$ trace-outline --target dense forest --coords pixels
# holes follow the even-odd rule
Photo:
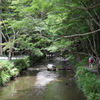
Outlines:
[[[38,56],[43,56],[43,51],[48,50],[46,51],[53,52],[59,52],[59,55],[69,56],[73,56],[73,55],[81,59],[82,56],[94,56],[95,59],[100,57],[100,50],[99,52],[100,47],[99,43],[100,43],[100,14],[100,1],[98,0],[0,0],[0,43],[1,41],[0,50],[0,55],[6,55],[11,59],[12,54],[32,54]]]
[[[72,63],[74,63],[73,59],[77,61],[75,62],[80,62],[84,59],[82,63],[82,65],[85,60],[85,66],[87,62],[88,64],[88,58],[92,56],[94,59],[95,64],[94,64],[97,68],[97,69],[100,74],[100,0],[0,0],[0,56],[7,56],[9,60],[11,60],[13,56],[24,55],[29,55],[35,59],[39,58],[44,57],[46,56],[48,52],[57,54],[57,56],[61,56],[65,58],[67,58],[73,61]],[[81,73],[83,69],[82,70],[81,66],[75,76],[79,77],[79,81],[84,83],[81,83],[81,87],[84,86],[83,89],[89,99],[90,100],[99,100],[100,96],[100,91],[98,90],[100,87],[99,85],[100,81],[96,80],[95,76],[90,75],[90,73],[85,70],[84,70],[83,75],[83,77]],[[21,69],[18,64],[20,63],[21,61],[21,66],[24,68],[28,66],[29,66],[29,61],[27,57],[23,60],[15,61],[15,64],[18,68],[19,69],[15,68],[16,72],[11,74],[12,76],[16,74],[17,75],[18,74],[18,70],[22,71],[22,67]],[[11,70],[10,68],[8,68],[9,72],[10,72],[14,65],[13,63],[7,62],[4,64],[1,60],[0,62],[0,66],[3,65],[7,67],[6,63],[10,66],[11,66]],[[90,83],[94,82],[92,86],[86,85],[88,81],[91,77]],[[2,81],[4,79],[0,76],[0,81],[3,85]],[[0,75],[1,75],[2,70],[0,68]],[[96,89],[94,91],[93,85]],[[84,82],[82,81],[85,80]]]
[[[0,42],[2,42],[3,52],[9,52],[9,57],[13,51],[26,51],[28,50],[35,53],[40,56],[42,54],[41,50],[46,49],[52,52],[60,51],[62,55],[65,51],[66,51],[71,54],[78,54],[82,53],[96,56],[96,57],[100,56],[100,50],[99,52],[100,46],[99,47],[100,37],[99,33],[100,29],[100,1],[98,0],[0,0],[0,39],[2,35],[2,38]],[[1,53],[2,55],[2,49],[1,51],[0,49]]]

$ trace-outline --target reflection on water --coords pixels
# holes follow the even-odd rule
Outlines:
[[[59,76],[58,80],[53,82],[47,86],[47,88],[45,92],[44,99],[42,100],[85,100],[85,98],[83,94],[76,86],[75,81],[73,77],[73,73],[71,72],[63,71],[59,71],[59,72],[61,76]]]
[[[38,73],[36,77],[36,83],[35,84],[36,88],[39,88],[47,86],[45,85],[47,84],[51,81],[55,80],[57,78],[57,74],[53,73],[55,72],[46,71],[42,71]]]
[[[62,70],[54,72],[50,71],[43,70],[41,71],[30,71],[26,73],[21,77],[17,78],[16,80],[9,83],[8,82],[8,86],[1,88],[0,89],[0,100],[85,100],[85,98],[82,92],[80,91],[79,90],[75,84],[74,76],[73,72],[69,71],[64,71]]]
[[[36,91],[34,92],[37,92],[37,95],[40,95],[44,93],[46,86],[48,83],[56,79],[57,79],[57,77],[58,75],[53,72],[52,72],[45,70],[46,71],[42,71],[37,74],[36,79],[35,85]]]
[[[0,100],[9,100],[14,99],[23,95],[25,93],[21,91],[24,90],[26,90],[34,86],[35,77],[29,76],[22,76],[24,77],[20,77],[16,79],[16,80],[11,82],[7,84],[7,86],[2,88],[1,86],[0,91]]]

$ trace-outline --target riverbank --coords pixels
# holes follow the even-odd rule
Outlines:
[[[29,62],[29,57],[27,56],[23,58],[10,61],[8,60],[0,60],[0,86],[5,86],[7,82],[8,82],[16,77],[20,74],[23,69],[27,69],[29,66],[30,60]]]
[[[0,99],[5,100],[9,99],[10,100],[79,100],[79,97],[82,100],[86,100],[82,91],[79,90],[76,85],[74,77],[74,74],[72,70],[65,70],[51,71],[47,71],[47,69],[41,69],[44,68],[45,68],[46,65],[50,63],[51,63],[57,66],[59,65],[62,68],[64,65],[65,64],[61,62],[63,61],[55,61],[49,59],[44,62],[38,63],[33,66],[35,68],[41,68],[40,70],[32,70],[32,69],[25,71],[22,72],[21,77],[16,78],[16,80],[14,81],[9,82],[6,87],[1,87],[0,90]]]
[[[87,67],[86,69],[86,64],[87,58],[84,59],[77,64],[76,64],[75,68],[76,66],[76,75],[75,75],[77,80],[76,81],[76,82],[78,86],[84,93],[87,98],[87,100],[100,100],[100,82],[99,75],[95,73],[90,71],[90,69],[89,71]]]

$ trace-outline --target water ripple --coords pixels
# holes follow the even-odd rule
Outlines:
[[[56,79],[58,75],[51,71],[42,71],[38,73],[36,77],[36,81],[35,85],[37,88],[46,86],[48,83]]]

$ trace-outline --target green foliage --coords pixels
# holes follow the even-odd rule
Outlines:
[[[75,66],[76,68],[80,66],[87,66],[85,65],[88,61],[89,56],[88,58],[88,56],[84,58],[80,61],[79,62],[79,63],[76,62]]]
[[[36,48],[33,48],[32,52],[35,56],[39,57],[43,56],[43,54],[40,49]]]
[[[99,100],[100,98],[100,93],[90,93],[88,97],[89,100]]]
[[[75,61],[75,57],[73,55],[67,54],[64,56],[72,62],[74,59]]]
[[[23,71],[21,70],[28,68],[30,65],[30,61],[28,56],[25,57],[21,59],[12,60],[14,61],[14,64],[19,71]]]
[[[54,42],[52,45],[47,48],[47,50],[52,52],[61,51],[65,50],[66,48],[70,48],[69,47],[73,42],[69,40],[65,40],[63,39],[60,41]]]
[[[10,81],[10,78],[18,75],[19,73],[18,69],[14,67],[14,63],[7,60],[1,60],[0,63],[1,68],[2,67],[0,71],[0,84],[4,84],[9,81]]]
[[[25,46],[26,45],[31,48],[33,48],[33,47],[37,49],[38,43],[39,43],[42,45],[38,47],[40,49],[46,44],[50,42],[47,40],[51,40],[51,44],[50,49],[53,49],[51,50],[55,51],[58,49],[57,46],[52,42],[57,38],[59,38],[68,35],[81,34],[90,31],[91,22],[93,25],[94,23],[94,22],[92,23],[92,17],[90,16],[91,14],[95,20],[95,17],[93,16],[97,16],[99,9],[100,8],[96,7],[93,9],[89,9],[89,13],[83,9],[85,4],[86,7],[87,5],[87,8],[93,5],[91,1],[92,0],[85,0],[83,1],[77,0],[37,0],[6,0],[4,1],[2,0],[2,3],[1,8],[3,8],[2,15],[3,22],[0,22],[1,24],[3,23],[6,25],[1,27],[6,37],[8,38],[8,33],[10,37],[10,42],[6,42],[9,43],[12,41],[12,37],[14,37],[14,33],[12,30],[13,27],[15,31],[15,32],[20,31],[15,37],[16,37],[16,40],[19,40],[19,39],[23,34],[27,36],[25,37],[31,37],[32,40],[31,41],[27,41],[28,39],[22,40],[20,44],[18,41],[14,41],[13,45],[17,42],[22,46],[17,47],[20,49],[24,45],[23,50]],[[47,42],[43,43],[42,43],[41,38],[45,40]],[[73,42],[75,40],[73,39],[69,40]],[[9,46],[6,44],[5,48],[7,48]],[[35,45],[30,46],[33,42]],[[63,43],[59,42],[59,45],[63,45],[61,44]],[[78,41],[80,37],[76,39]],[[95,0],[94,5],[96,2]],[[60,40],[62,41],[63,39]],[[37,39],[38,37],[38,41]]]
[[[1,45],[5,46],[3,47],[3,51],[7,51],[6,50],[14,47],[14,43],[9,41],[10,42],[6,42]]]
[[[0,71],[0,85],[5,83],[9,81],[10,80],[10,76],[9,73],[8,73],[5,71]]]
[[[3,69],[8,70],[12,69],[14,67],[13,63],[7,60],[0,60],[0,67],[1,65]]]
[[[51,52],[56,52],[58,49],[59,48],[55,45],[52,45],[46,49]]]
[[[100,80],[97,79],[96,75],[90,72],[86,69],[84,67],[80,67],[80,65],[77,69],[76,75],[77,79],[77,82],[79,86],[85,94],[87,96],[88,100],[99,100],[100,98],[100,91],[99,88],[100,90],[100,86],[99,83],[100,85]]]
[[[90,4],[92,7],[92,2],[90,2],[90,0],[81,1],[79,0],[73,0],[75,1],[69,0],[24,0],[5,0],[7,1],[2,1],[3,6],[0,8],[3,8],[2,15],[3,22],[1,22],[0,21],[1,24],[4,23],[5,26],[2,25],[2,29],[8,41],[5,44],[4,50],[10,47],[16,48],[16,44],[18,45],[17,49],[20,50],[24,50],[29,49],[33,51],[34,52],[37,51],[38,51],[40,55],[38,56],[43,55],[41,54],[39,49],[43,48],[47,48],[51,52],[60,51],[62,52],[62,48],[63,48],[72,52],[77,49],[78,46],[76,47],[70,46],[70,50],[67,45],[71,45],[75,40],[76,42],[75,44],[79,45],[78,44],[77,41],[82,41],[79,36],[79,38],[75,39],[64,40],[63,38],[58,42],[53,43],[56,39],[67,35],[82,34],[91,30],[90,29],[89,22],[91,25],[92,21],[92,18],[90,18],[91,16],[83,9],[85,5],[90,7]],[[88,11],[94,16],[96,16],[98,13],[98,7],[94,8],[95,12],[95,14],[92,8],[91,10]],[[35,55],[38,55],[38,53],[36,52]],[[15,41],[12,43],[13,39]],[[45,46],[50,46],[48,48]],[[23,39],[23,35],[25,36]],[[12,30],[13,28],[14,30],[14,31]],[[83,5],[82,3],[83,1]],[[9,40],[8,38],[9,36]]]
[[[10,70],[10,73],[11,77],[16,76],[19,74],[19,70],[16,68],[14,68]]]
[[[36,63],[37,63],[41,62],[42,58],[43,60],[45,56],[43,54],[38,48],[37,51],[33,51],[30,55],[29,58],[30,62],[30,66],[32,66]],[[35,48],[35,50],[36,50],[36,49]],[[39,50],[39,51],[38,52],[38,50]]]

